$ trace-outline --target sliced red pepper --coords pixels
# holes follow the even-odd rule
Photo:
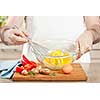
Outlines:
[[[33,62],[35,61],[30,61],[24,56],[26,55],[22,55],[22,59],[23,57],[22,61],[22,65],[26,68],[28,67],[28,69],[29,69],[34,68],[38,66],[37,63]],[[30,68],[30,67],[31,67],[32,68]]]
[[[27,63],[26,62],[22,60],[23,61],[21,61],[23,66],[25,66]]]
[[[23,66],[19,67],[20,66],[16,67],[16,72],[21,73],[24,69],[24,67]]]
[[[26,64],[24,67],[25,70],[30,70],[36,67],[34,67],[34,66],[30,64]]]
[[[38,66],[37,63],[33,62],[35,61],[30,61],[33,66],[36,67]]]
[[[26,55],[22,55],[23,61],[27,63],[27,64],[31,64],[31,62],[24,56]]]

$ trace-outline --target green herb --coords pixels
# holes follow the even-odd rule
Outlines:
[[[33,76],[35,76],[35,72],[34,74],[31,70],[30,72],[27,73]]]
[[[56,73],[51,73],[48,75],[52,76],[56,76]]]

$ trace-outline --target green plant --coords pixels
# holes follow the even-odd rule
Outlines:
[[[0,16],[0,27],[1,27],[6,24],[6,23],[8,16]]]

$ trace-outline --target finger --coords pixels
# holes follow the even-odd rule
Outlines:
[[[80,45],[80,51],[82,55],[83,55],[85,51],[85,47],[81,44]]]
[[[12,41],[13,42],[15,43],[13,44],[22,44],[27,42],[27,39],[14,35],[12,35],[9,37]]]
[[[86,48],[84,53],[86,53],[92,50],[92,47],[91,46],[87,46],[87,48]]]
[[[28,37],[29,35],[30,34],[25,31],[22,31],[25,36]]]
[[[13,25],[15,26],[11,28],[16,29],[23,33],[27,38],[29,35],[26,31],[27,30],[23,30],[16,25]]]
[[[16,29],[12,29],[12,31],[11,32],[18,36],[25,38],[26,38],[25,34],[22,32]]]

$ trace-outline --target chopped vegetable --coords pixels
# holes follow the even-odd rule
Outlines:
[[[33,62],[35,61],[30,61],[31,63],[31,65],[34,65],[32,66],[37,67],[38,66],[37,63]]]
[[[31,66],[32,64],[33,67],[37,67],[37,64],[33,61],[28,60],[25,56],[26,55],[22,55],[22,65],[24,66],[28,64]]]
[[[26,55],[22,55],[22,57],[23,61],[29,64],[31,64],[31,62],[24,56]]]
[[[24,67],[24,69],[28,70],[32,70],[30,69],[34,68],[34,66],[30,64],[26,64]]]
[[[40,66],[39,64],[36,68],[39,70],[43,69],[42,68],[41,64]]]
[[[22,65],[24,66],[19,67],[19,65],[16,69],[16,72],[18,72],[24,75],[31,74],[33,77],[35,74],[39,74],[40,73],[45,75],[49,75],[51,71],[51,70],[47,68],[43,68],[41,67],[43,66],[39,65],[33,61],[28,60],[25,56],[26,55],[22,55]]]
[[[21,73],[21,74],[26,75],[28,74],[28,71],[24,69]]]
[[[16,72],[21,73],[24,69],[24,67],[23,66],[19,67],[20,66],[16,67]]]
[[[25,56],[26,55],[22,55],[22,66],[20,67],[21,66],[16,67],[16,72],[18,72],[22,74],[27,75],[29,71],[30,72],[33,68],[35,68],[39,65],[33,61],[28,60]]]
[[[30,72],[27,73],[33,76],[35,76],[35,72],[34,74],[31,70]]]
[[[22,60],[23,61],[21,61],[23,66],[24,66],[28,63],[26,62]]]
[[[34,67],[31,71],[36,74],[40,73],[39,72],[39,69],[35,68]]]
[[[46,68],[42,68],[41,70],[40,68],[40,73],[45,75],[49,75],[51,71],[50,69]]]

